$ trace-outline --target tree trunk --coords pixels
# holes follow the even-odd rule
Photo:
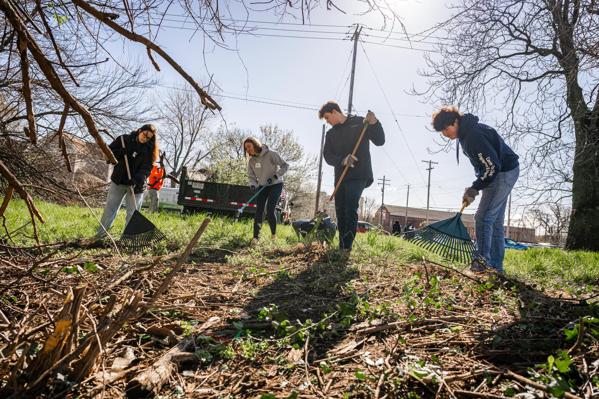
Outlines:
[[[588,113],[586,117],[575,119],[576,143],[573,171],[572,202],[572,211],[566,244],[566,249],[575,249],[599,251],[599,125],[599,115],[593,114],[590,118]]]

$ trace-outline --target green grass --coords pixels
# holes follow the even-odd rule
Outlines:
[[[505,268],[508,275],[545,288],[559,289],[576,294],[588,291],[599,281],[599,253],[579,251],[566,251],[559,249],[530,249],[526,251],[506,250]],[[74,240],[80,238],[93,236],[98,224],[97,219],[101,214],[101,209],[93,209],[94,217],[88,208],[75,206],[64,206],[39,201],[35,203],[47,222],[38,226],[41,243],[51,243]],[[425,259],[442,262],[441,258],[400,238],[371,233],[358,234],[352,254],[352,260],[357,267],[363,264],[400,265],[419,262]],[[244,219],[237,222],[229,218],[211,215],[212,221],[199,245],[203,247],[216,248],[234,251],[248,247],[252,236],[252,220]],[[177,250],[187,243],[206,216],[205,214],[184,215],[174,212],[163,212],[152,214],[142,210],[147,217],[166,234],[169,240],[154,250],[158,253],[165,253]],[[12,235],[15,245],[34,245],[28,211],[21,200],[12,200],[7,210],[5,223],[9,231],[13,231],[24,225],[26,226]],[[277,238],[274,242],[267,238],[271,235],[265,222],[262,234],[263,238],[260,246],[246,252],[244,256],[261,255],[262,250],[282,249],[289,248],[299,242],[290,226],[278,226],[277,231]],[[112,231],[117,238],[124,227],[124,211],[120,211]],[[0,238],[6,233],[1,228]]]

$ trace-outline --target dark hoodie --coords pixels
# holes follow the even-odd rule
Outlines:
[[[125,144],[125,149],[122,148],[121,135],[109,145],[118,162],[114,167],[111,175],[111,179],[115,184],[124,185],[128,185],[129,178],[128,178],[124,160],[125,153],[127,155],[132,179],[135,186],[135,193],[142,193],[145,189],[145,183],[152,169],[153,163],[152,148],[150,143],[142,144],[137,141],[138,132],[135,131],[123,136]]]
[[[458,139],[464,153],[469,159],[474,168],[477,179],[473,182],[472,187],[477,190],[482,190],[491,183],[499,172],[507,172],[519,166],[518,157],[493,128],[478,122],[479,118],[471,114],[464,114],[459,121]]]
[[[348,116],[344,123],[335,125],[327,132],[323,153],[324,158],[329,165],[334,166],[335,178],[335,184],[336,184],[344,168],[342,163],[344,158],[351,153],[360,135],[363,126],[364,118],[356,116]],[[370,141],[377,146],[382,146],[385,142],[385,135],[380,121],[373,125],[369,125],[367,129],[364,137],[357,151],[356,156],[358,159],[353,168],[349,168],[345,180],[366,180],[366,187],[371,185],[373,181],[373,176],[369,146]]]

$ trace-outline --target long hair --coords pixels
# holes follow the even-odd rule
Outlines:
[[[258,138],[250,136],[245,139],[243,143],[243,149],[246,156],[247,158],[248,154],[245,148],[245,144],[249,142],[253,145],[256,154],[260,154],[262,151],[263,146],[261,142]]]
[[[136,130],[137,135],[143,131],[148,131],[153,133],[152,138],[148,142],[152,149],[152,161],[155,162],[159,159],[159,146],[157,136],[157,128],[152,124],[145,124]]]

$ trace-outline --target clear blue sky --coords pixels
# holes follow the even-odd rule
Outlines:
[[[231,49],[223,49],[207,43],[205,47],[203,33],[190,30],[192,23],[186,23],[181,11],[171,10],[156,41],[184,67],[200,83],[205,84],[210,73],[223,92],[220,102],[227,123],[256,132],[261,124],[271,123],[294,131],[307,152],[315,155],[319,152],[322,123],[317,117],[317,108],[327,100],[336,100],[346,109],[348,99],[351,43],[348,39],[352,24],[358,23],[374,29],[382,28],[382,19],[375,13],[359,16],[318,8],[312,12],[310,23],[293,25],[301,21],[288,17],[281,19],[268,12],[252,13],[247,19],[261,23],[248,23],[247,27],[259,27],[254,34],[226,35],[225,39]],[[363,43],[358,46],[353,108],[362,116],[368,108],[373,110],[382,123],[388,140],[383,147],[371,147],[375,183],[363,193],[380,201],[381,193],[375,180],[384,176],[391,181],[385,193],[385,204],[404,205],[406,200],[406,185],[410,184],[410,206],[426,207],[427,165],[420,161],[430,159],[438,163],[432,172],[431,207],[435,209],[455,209],[459,207],[463,191],[474,179],[473,169],[464,155],[457,166],[454,150],[447,153],[430,153],[440,149],[440,136],[430,131],[430,114],[438,104],[423,104],[423,99],[407,93],[413,87],[425,89],[425,81],[417,72],[425,66],[423,49],[434,49],[431,43],[444,42],[438,34],[421,42],[412,41],[413,50],[396,25],[394,34],[364,29],[362,39],[366,42],[377,42],[385,45]],[[422,32],[449,14],[441,1],[394,0],[388,3],[394,8],[409,32]],[[156,75],[165,86],[181,86],[185,81],[162,60],[156,57],[163,70]],[[127,55],[138,57],[152,70],[151,65],[140,46],[126,46]],[[332,167],[324,165],[323,189],[330,192],[333,186]],[[261,103],[255,100],[293,105],[297,108]],[[235,19],[244,19],[242,10],[232,10]],[[480,115],[482,120],[493,125],[494,119]],[[514,203],[515,212],[522,214]],[[476,209],[476,202],[469,210]]]

